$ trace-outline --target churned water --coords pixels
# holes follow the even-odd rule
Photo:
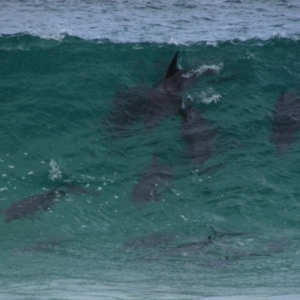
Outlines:
[[[227,299],[298,299],[300,293],[299,284],[300,251],[299,122],[298,102],[300,97],[300,21],[300,4],[296,1],[185,1],[113,1],[62,1],[29,2],[12,1],[0,4],[0,106],[0,207],[2,211],[0,231],[0,294],[2,299],[202,299],[207,297]],[[191,70],[183,76],[196,78],[195,83],[182,90],[183,108],[188,106],[202,116],[209,136],[209,153],[203,163],[197,164],[188,154],[188,144],[183,133],[184,118],[180,113],[167,115],[151,128],[147,127],[141,108],[147,99],[158,95],[155,88],[164,78],[171,60],[178,50],[179,68]],[[46,210],[7,222],[8,208],[21,199],[56,189],[66,194],[53,200]],[[132,198],[138,182],[155,186],[149,192],[155,201],[146,201],[140,205]],[[203,138],[205,152],[208,139]]]

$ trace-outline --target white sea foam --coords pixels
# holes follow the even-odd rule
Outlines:
[[[206,104],[215,103],[219,102],[221,99],[222,98],[221,95],[216,93],[213,88],[210,87],[210,88],[205,91],[202,91],[200,96],[201,100],[201,102]]]
[[[62,177],[62,172],[61,172],[59,164],[53,159],[51,159],[50,164],[49,178],[53,181],[57,179],[61,179]]]
[[[196,94],[187,94],[186,97],[187,102],[194,103],[206,103],[204,104],[216,103],[220,101],[221,101],[222,96],[220,94],[216,93],[214,89],[210,87],[206,90]],[[185,106],[185,102],[182,103],[182,107],[184,110]]]
[[[206,73],[208,72],[218,74],[220,73],[224,66],[223,63],[221,63],[217,65],[203,65],[196,69],[195,72],[197,75],[201,75]]]

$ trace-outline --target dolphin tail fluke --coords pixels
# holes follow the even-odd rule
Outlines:
[[[177,51],[172,60],[168,68],[165,79],[172,77],[179,69],[177,67],[177,59],[179,52],[180,51]]]

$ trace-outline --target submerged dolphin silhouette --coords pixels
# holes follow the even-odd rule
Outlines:
[[[189,87],[195,83],[196,75],[189,70],[185,69],[179,69],[177,59],[178,61],[178,56],[179,52],[178,50],[172,59],[165,76],[165,78],[156,88],[156,89],[160,89],[167,93],[175,95],[182,93],[185,89]]]
[[[44,193],[35,195],[22,199],[17,202],[12,204],[8,209],[4,211],[5,217],[5,223],[8,223],[14,220],[21,219],[27,217],[32,217],[40,210],[45,211],[52,207],[55,203],[55,199],[63,197],[66,193],[62,190],[58,190],[56,188],[51,190]]]
[[[100,192],[92,190],[88,190],[88,189],[81,187],[74,183],[70,182],[68,183],[64,183],[64,185],[67,191],[66,193],[71,194],[82,195],[86,194],[94,196],[96,196],[100,195]]]
[[[135,87],[129,89],[125,91],[118,92],[113,102],[113,108],[106,119],[105,118],[105,123],[110,126],[114,133],[115,133],[119,136],[125,134],[130,126],[142,120],[145,110],[148,98],[149,88],[141,87]]]
[[[171,243],[175,238],[174,234],[168,234],[159,232],[155,232],[149,236],[139,237],[140,238],[135,238],[124,244],[124,248],[127,249],[133,249],[131,250],[141,249],[158,248],[162,246],[166,246],[166,245]]]
[[[132,198],[136,205],[139,205],[145,202],[154,201],[159,200],[159,195],[163,186],[169,184],[172,178],[171,168],[163,165],[159,163],[158,159],[154,156],[152,159],[151,166],[147,169],[139,180],[134,187],[132,193]]]
[[[213,145],[213,141],[216,133],[215,130],[212,130],[209,124],[203,117],[200,113],[193,109],[187,107],[187,108],[182,111],[184,118],[182,126],[182,133],[183,137],[187,144],[188,148],[188,156],[192,159],[195,164],[202,164],[206,162],[212,155],[214,149]]]
[[[181,93],[195,82],[196,75],[187,70],[179,69],[177,62],[179,51],[177,51],[172,60],[167,70],[165,77],[155,88],[135,87],[123,92],[118,93],[113,102],[113,109],[107,117],[106,122],[110,124],[115,132],[123,132],[127,130],[129,126],[139,121],[144,121],[146,128],[150,129],[158,125],[164,117],[179,114],[182,102]]]
[[[210,236],[209,236],[203,240],[196,242],[192,242],[179,245],[177,247],[176,246],[174,250],[179,252],[184,251],[190,251],[190,252],[194,251],[198,251],[208,247],[209,246],[213,243],[212,237]]]
[[[290,146],[296,139],[296,135],[300,129],[300,99],[294,93],[290,92],[285,93],[283,91],[281,95],[274,107],[273,114],[273,124],[272,129],[271,140],[276,144],[278,154],[285,154],[289,150]]]
[[[152,128],[158,125],[164,117],[180,114],[182,105],[182,100],[181,93],[188,87],[195,83],[196,75],[191,73],[190,74],[190,70],[179,69],[177,61],[179,51],[177,51],[172,60],[167,70],[165,78],[158,86],[154,88],[150,91],[144,119],[146,128]]]

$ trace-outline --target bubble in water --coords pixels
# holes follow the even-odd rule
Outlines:
[[[62,177],[62,172],[60,170],[58,163],[53,159],[51,159],[50,164],[50,169],[49,174],[50,172],[49,176],[50,180],[54,181],[56,179],[61,179]]]

